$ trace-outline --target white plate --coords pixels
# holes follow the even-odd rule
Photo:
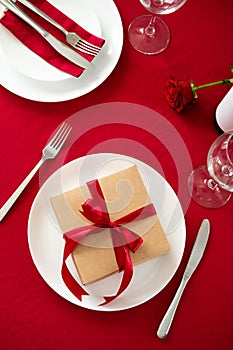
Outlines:
[[[160,174],[144,163],[136,159],[126,156],[108,153],[100,153],[87,156],[70,162],[59,169],[43,184],[35,199],[30,212],[28,226],[28,236],[29,246],[32,258],[41,276],[54,291],[67,300],[75,304],[89,309],[101,311],[116,311],[131,308],[141,304],[152,298],[164,288],[173,276],[179,265],[184,251],[186,231],[184,218],[181,206],[173,190]],[[71,293],[65,285],[60,275],[64,243],[56,218],[50,203],[50,197],[80,185],[96,177],[101,177],[127,167],[135,163],[140,170],[143,180],[158,214],[160,220],[165,232],[170,231],[167,235],[172,250],[166,254],[134,267],[134,275],[128,288],[115,300],[104,306],[97,306],[102,300],[103,295],[114,294],[118,287],[121,279],[121,274],[117,273],[85,288],[92,296],[84,296],[82,303]],[[75,273],[74,265],[70,260],[69,269]],[[173,228],[171,231],[171,217],[173,221]]]
[[[123,42],[123,29],[121,19],[117,8],[112,0],[83,0],[91,7],[97,17],[101,27],[101,37],[105,38],[106,42],[98,56],[94,59],[95,69],[91,72],[86,70],[79,78],[69,77],[71,78],[59,81],[43,81],[31,78],[19,72],[10,65],[0,45],[0,68],[1,66],[0,82],[6,89],[20,96],[31,100],[45,102],[51,102],[66,101],[84,95],[98,87],[111,73],[115,67],[119,59],[121,53]],[[57,0],[53,0],[55,4]]]
[[[57,69],[51,65],[34,53],[24,45],[8,30],[2,25],[0,25],[0,34],[1,40],[0,44],[8,62],[12,66],[21,73],[33,79],[36,79],[44,81],[56,81],[70,78],[70,75]],[[92,34],[101,37],[101,27],[95,12],[89,7],[87,2],[83,2],[83,0],[70,0],[66,1],[60,0],[50,0],[51,5],[52,4],[62,12],[68,16]],[[2,14],[4,9],[2,5]],[[1,11],[0,16],[1,18]]]

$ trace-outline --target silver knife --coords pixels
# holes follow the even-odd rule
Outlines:
[[[83,68],[92,70],[94,67],[93,63],[90,62],[72,49],[57,39],[52,35],[45,30],[32,19],[25,13],[13,2],[9,0],[0,0],[0,3],[6,7],[8,9],[14,13],[27,23],[33,28],[58,52],[72,62],[77,65]]]
[[[204,219],[201,225],[194,244],[192,251],[185,270],[179,287],[165,315],[160,324],[157,332],[157,336],[161,339],[163,339],[167,336],[179,302],[186,285],[193,273],[197,267],[203,255],[209,236],[210,228],[210,224],[208,219]]]

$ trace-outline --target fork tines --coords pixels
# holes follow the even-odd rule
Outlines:
[[[96,56],[99,52],[101,48],[95,45],[91,44],[86,41],[82,39],[78,41],[76,45],[75,45],[77,49],[83,52],[88,53],[91,55]]]
[[[49,145],[55,148],[56,149],[60,149],[63,145],[71,131],[72,127],[65,122],[63,122],[58,130],[51,140],[50,139]]]

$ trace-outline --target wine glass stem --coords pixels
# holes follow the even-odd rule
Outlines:
[[[207,182],[208,187],[213,191],[217,189],[218,187],[218,186],[213,179],[209,179]]]
[[[145,29],[145,34],[148,36],[153,36],[155,33],[156,32],[155,27],[154,25],[156,20],[156,16],[154,16],[152,15],[151,19],[148,25]]]

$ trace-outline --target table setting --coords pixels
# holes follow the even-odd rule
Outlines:
[[[0,146],[1,166],[0,178],[1,282],[1,308],[0,344],[2,350],[21,349],[120,349],[231,349],[233,341],[232,301],[233,273],[232,255],[233,165],[233,52],[231,40],[233,29],[231,18],[233,4],[229,1],[157,0],[68,0],[0,0],[0,101],[1,111]]]

